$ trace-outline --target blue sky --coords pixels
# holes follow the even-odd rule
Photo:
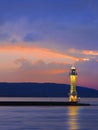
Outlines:
[[[75,63],[75,65],[79,71],[79,75],[77,83],[79,85],[90,87],[98,88],[98,82],[96,77],[98,77],[97,67],[98,65],[98,0],[0,0],[0,56],[1,62],[0,69],[1,73],[0,75],[1,79],[0,81],[15,82],[48,82],[69,83],[68,74],[71,65]],[[35,73],[37,75],[34,77]],[[6,64],[10,64],[9,66]],[[44,71],[43,65],[45,69]]]

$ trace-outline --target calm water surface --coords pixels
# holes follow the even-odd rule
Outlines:
[[[92,99],[82,99],[82,101],[87,103],[89,102],[95,105],[90,106],[83,106],[57,107],[33,107],[35,106],[29,107],[0,107],[0,130],[98,130],[98,99],[94,99],[96,98]],[[61,100],[60,98],[59,100]]]

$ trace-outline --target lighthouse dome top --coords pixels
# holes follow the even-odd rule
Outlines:
[[[73,65],[71,68],[72,69],[76,69]]]

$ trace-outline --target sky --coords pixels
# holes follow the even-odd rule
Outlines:
[[[75,65],[78,74],[77,79],[77,85],[91,88],[98,89],[98,0],[0,0],[0,82],[48,82],[59,83],[70,84],[69,77],[69,73],[71,65]]]

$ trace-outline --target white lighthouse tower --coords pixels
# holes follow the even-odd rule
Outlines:
[[[78,102],[78,100],[76,88],[76,83],[77,75],[76,68],[73,66],[72,66],[69,74],[70,78],[70,91],[69,98],[69,102]]]

